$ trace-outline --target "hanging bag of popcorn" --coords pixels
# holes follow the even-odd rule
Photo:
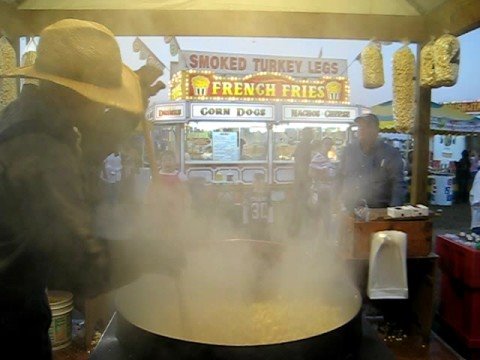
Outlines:
[[[430,87],[428,88],[436,87],[435,65],[434,62],[434,42],[433,40],[422,47],[420,54],[420,83],[422,87]]]
[[[14,49],[6,37],[2,36],[0,39],[0,74],[6,73],[11,71],[16,68],[16,53]],[[13,78],[0,78],[0,110],[7,106],[11,102],[16,99],[18,94],[17,87],[17,80]]]
[[[396,129],[400,132],[409,132],[411,129],[413,124],[415,112],[415,58],[412,52],[408,46],[405,45],[395,52],[393,59],[393,115],[396,121]]]
[[[373,89],[378,88],[384,85],[384,81],[383,58],[381,52],[381,47],[379,43],[374,42],[370,42],[361,52],[361,59],[363,78],[363,86],[368,89]]]
[[[455,85],[458,78],[460,55],[460,45],[458,39],[452,35],[446,34],[436,40],[433,47],[434,62],[435,70],[436,86],[444,86],[449,87]]]

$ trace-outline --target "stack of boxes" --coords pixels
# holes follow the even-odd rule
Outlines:
[[[418,205],[408,205],[395,207],[391,207],[387,208],[387,215],[391,218],[401,218],[424,217],[429,217],[429,208],[423,205]]]
[[[480,355],[480,251],[443,236],[438,236],[436,240],[436,251],[440,258],[440,269],[442,270],[441,287],[440,317],[455,333],[463,344],[477,354]]]

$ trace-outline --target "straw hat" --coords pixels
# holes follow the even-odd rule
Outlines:
[[[35,64],[29,66],[21,67],[0,76],[3,77],[21,77],[45,80],[64,86],[73,90],[93,101],[135,113],[142,113],[144,109],[140,85],[137,75],[122,62],[119,47],[112,32],[104,26],[94,22],[72,19],[65,19],[52,24],[41,31]]]

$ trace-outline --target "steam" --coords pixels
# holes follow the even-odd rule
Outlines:
[[[331,243],[305,230],[302,238],[289,238],[286,234],[287,221],[278,221],[280,229],[273,233],[270,241],[248,241],[248,233],[240,224],[233,222],[219,203],[205,200],[201,207],[190,206],[180,218],[172,218],[172,212],[158,204],[108,207],[99,212],[98,231],[102,236],[122,243],[128,242],[129,261],[118,265],[118,275],[127,279],[127,273],[137,272],[137,278],[118,290],[117,305],[119,310],[129,321],[151,332],[175,338],[204,342],[234,344],[238,341],[243,344],[254,342],[265,343],[304,337],[330,330],[350,320],[359,309],[358,298],[342,264],[336,257]],[[296,331],[280,333],[282,324],[293,324],[310,316],[318,316],[315,320]],[[248,324],[246,317],[253,313],[257,322],[265,322],[267,330],[258,329],[258,324]],[[254,339],[255,331],[244,331],[250,326],[261,333],[261,339]],[[268,329],[268,321],[278,322],[272,334]],[[291,204],[285,204],[286,212]]]

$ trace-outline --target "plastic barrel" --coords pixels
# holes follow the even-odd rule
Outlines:
[[[52,321],[49,330],[49,335],[52,345],[52,350],[57,350],[65,348],[71,344],[72,338],[72,320],[73,300],[73,296],[71,293],[64,291],[48,291],[48,295],[49,303],[52,314]]]

